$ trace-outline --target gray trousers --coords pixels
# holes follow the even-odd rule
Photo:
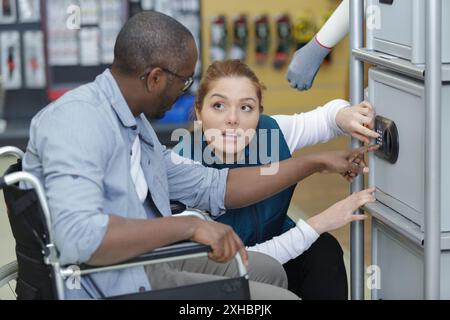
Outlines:
[[[234,260],[223,264],[214,262],[205,257],[178,261],[146,266],[146,271],[153,289],[163,289],[223,279],[229,277],[235,277],[239,274]],[[283,267],[278,261],[264,254],[253,252],[248,252],[249,256],[249,264],[248,268],[250,292],[252,300],[295,300],[299,299],[295,294],[287,290],[287,277]]]

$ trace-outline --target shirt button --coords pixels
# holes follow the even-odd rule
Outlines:
[[[139,292],[142,293],[146,291],[146,288],[142,286],[139,288]]]

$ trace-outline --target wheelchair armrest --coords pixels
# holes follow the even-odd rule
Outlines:
[[[192,258],[205,257],[211,250],[210,246],[188,241],[184,241],[172,245],[159,248],[142,255],[119,263],[106,266],[92,266],[84,264],[80,266],[80,275],[123,269],[131,267],[143,266],[147,265]],[[234,258],[237,264],[240,276],[247,276],[247,269],[243,262],[239,253],[236,253]],[[62,273],[66,278],[74,274],[75,270],[69,266],[63,268]]]
[[[210,246],[209,246],[193,242],[188,241],[184,242],[180,242],[172,245],[159,248],[135,258],[128,260],[122,263],[130,263],[147,261],[151,261],[159,259],[163,259],[176,257],[188,255],[200,253],[207,253],[212,250]]]
[[[188,208],[187,206],[180,202],[176,201],[171,201],[170,204],[171,212],[173,216],[194,216],[201,219],[202,220],[206,220],[208,221],[213,220],[209,214],[205,211],[193,208]]]
[[[179,257],[194,254],[203,253],[207,253],[212,250],[210,246],[209,246],[194,242],[187,241],[183,241],[169,246],[159,248],[146,253],[138,257],[116,264],[117,265],[132,263],[148,262],[161,259],[167,259],[175,257]]]
[[[202,220],[207,221],[213,221],[213,219],[209,216],[207,212],[196,209],[193,209],[189,208],[191,209],[186,209],[185,211],[175,214],[172,215],[175,217],[180,217],[187,216],[196,217]]]
[[[60,273],[64,278],[72,276],[76,273],[80,276],[89,274],[122,269],[166,262],[187,259],[202,257],[206,257],[207,253],[211,251],[211,247],[206,245],[188,241],[182,241],[169,246],[158,248],[142,255],[119,263],[105,266],[99,266],[81,265],[78,270],[75,270],[70,266],[63,267]],[[207,216],[203,211],[192,209],[184,211],[180,214],[174,216],[195,216],[198,218],[205,220],[211,220],[211,217]],[[243,262],[239,253],[236,253],[234,258],[238,267],[239,275],[248,279],[247,269]]]
[[[104,266],[93,266],[84,264],[80,266],[81,275],[92,273],[122,269],[130,267],[141,266],[165,262],[203,256],[206,256],[209,251],[211,251],[211,247],[206,245],[188,241],[181,242],[168,246],[158,248],[142,255],[125,261],[110,265]],[[73,270],[64,268],[70,272]]]

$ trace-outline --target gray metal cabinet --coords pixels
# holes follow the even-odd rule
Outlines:
[[[369,184],[376,187],[377,202],[365,205],[364,210],[373,215],[372,263],[381,273],[381,288],[373,290],[373,299],[450,299],[450,197],[447,193],[450,189],[450,121],[450,18],[450,0],[368,0],[367,21],[367,48],[363,49],[363,1],[350,0],[350,46],[352,54],[350,61],[350,98],[355,105],[363,96],[363,61],[379,66],[370,70],[368,95],[377,112],[376,130],[383,134],[378,141],[383,146],[369,157]],[[363,298],[364,280],[362,276],[364,265],[364,227],[354,222],[351,229],[351,291],[353,300]],[[365,187],[360,178],[352,184],[352,193]],[[351,145],[355,148],[359,144],[353,140]]]
[[[373,219],[372,228],[372,264],[378,266],[379,287],[372,288],[372,299],[381,299],[385,300],[398,299],[424,299],[424,250],[423,246],[405,237],[397,230],[386,225],[377,219]],[[448,248],[441,251],[441,299],[450,299],[450,252]]]
[[[389,128],[382,125],[376,125],[382,136],[379,141],[392,150],[397,148],[394,144],[398,144],[398,155],[394,162],[379,155],[384,152],[379,152],[370,156],[372,171],[369,177],[369,184],[377,188],[376,196],[378,200],[414,222],[423,229],[424,225],[425,177],[425,108],[424,83],[380,68],[372,68],[369,72],[369,101],[375,106],[378,121],[391,121],[395,126],[396,132],[392,133]],[[442,164],[449,163],[450,159],[450,128],[450,108],[442,108]],[[450,231],[450,198],[442,194],[441,232]],[[442,177],[442,191],[450,190],[450,171],[443,164]],[[443,86],[443,104],[450,102],[450,84]],[[392,136],[397,133],[397,138]]]
[[[367,37],[367,47],[381,52],[389,54],[409,60],[415,64],[425,64],[425,22],[426,0],[368,0],[368,9],[367,14],[372,22],[372,29],[368,28]],[[450,63],[450,18],[450,0],[443,0],[442,3],[442,59],[443,63]]]

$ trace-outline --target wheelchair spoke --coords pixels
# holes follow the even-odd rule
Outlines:
[[[10,287],[11,292],[15,299],[16,297],[17,299],[17,293],[16,295],[15,290],[12,286],[11,283],[8,283],[9,289]]]
[[[18,269],[17,262],[14,261],[4,266],[0,267],[0,299],[16,299],[17,295],[15,294],[15,290],[17,283],[16,281],[17,277]]]

